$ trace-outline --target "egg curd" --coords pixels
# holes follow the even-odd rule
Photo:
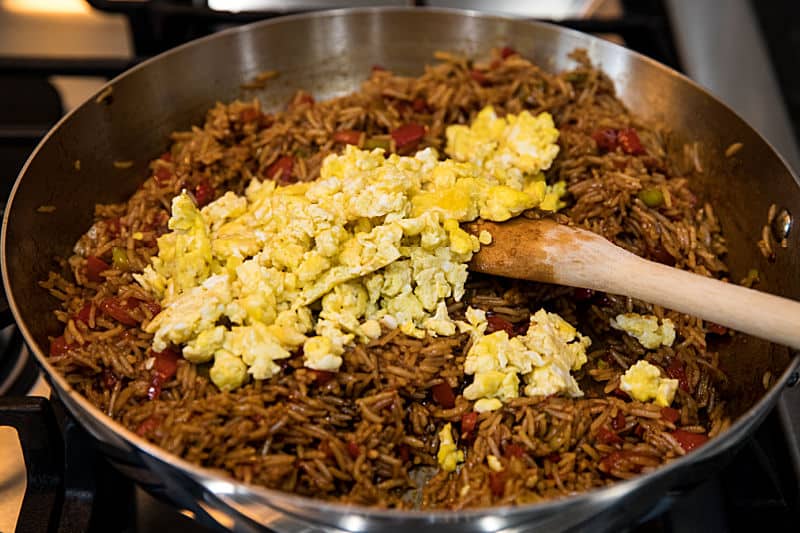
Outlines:
[[[653,401],[657,405],[664,407],[669,406],[672,402],[676,393],[679,383],[677,379],[662,378],[659,368],[644,360],[640,360],[626,371],[620,379],[620,389],[626,392],[634,399],[641,402]]]
[[[457,326],[448,315],[445,298],[462,299],[469,258],[492,236],[467,234],[458,224],[480,218],[501,222],[533,207],[557,210],[564,185],[548,187],[541,171],[548,168],[557,154],[557,131],[547,113],[534,117],[525,112],[499,120],[489,107],[481,112],[472,127],[454,126],[447,130],[449,159],[441,161],[435,149],[422,150],[412,157],[386,156],[380,148],[367,153],[349,145],[343,154],[326,157],[318,180],[279,188],[271,181],[252,180],[243,197],[230,192],[200,210],[185,192],[174,198],[168,233],[158,239],[159,254],[136,280],[159,299],[163,310],[143,328],[154,335],[152,349],[159,352],[171,345],[182,346],[183,357],[195,363],[211,363],[210,378],[221,390],[233,390],[249,377],[266,380],[281,370],[277,362],[302,348],[305,367],[335,372],[342,363],[341,355],[349,344],[379,337],[382,325],[415,337],[455,334]],[[553,363],[545,351],[519,366],[532,391],[555,391],[561,384],[573,393],[577,388],[567,372],[576,362]],[[550,324],[548,342],[562,342],[568,328]],[[512,393],[487,385],[492,397],[506,398]],[[474,385],[474,397],[483,395]]]
[[[452,428],[450,422],[443,426],[439,433],[439,448],[437,452],[437,460],[442,470],[446,472],[451,472],[456,470],[457,465],[464,462],[464,452],[458,449],[452,435]]]
[[[650,315],[645,316],[635,313],[627,313],[618,315],[610,320],[610,325],[615,329],[624,331],[629,335],[637,339],[641,345],[648,349],[655,349],[661,346],[671,346],[675,339],[675,332],[674,325],[670,319],[666,318],[662,320],[660,325],[657,317]]]
[[[479,412],[496,410],[509,400],[519,396],[521,374],[525,384],[524,391],[525,396],[545,396],[564,393],[575,398],[584,395],[570,371],[579,370],[587,361],[586,350],[591,344],[590,338],[582,335],[559,315],[540,310],[531,316],[529,327],[526,334],[510,338],[507,332],[501,330],[487,335],[483,334],[487,327],[485,312],[470,308],[466,315],[468,322],[459,322],[460,329],[471,332],[474,341],[467,355],[464,370],[466,374],[475,376],[473,382],[463,390],[465,399],[475,400],[474,409]]]

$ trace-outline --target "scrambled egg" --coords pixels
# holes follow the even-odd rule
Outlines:
[[[675,339],[675,330],[671,319],[664,318],[659,326],[657,317],[650,315],[644,316],[634,313],[628,313],[626,314],[621,314],[610,320],[610,325],[615,329],[625,331],[629,335],[637,339],[641,345],[648,349],[655,349],[662,345],[665,346],[671,346]]]
[[[520,374],[525,382],[524,393],[528,396],[543,396],[564,393],[577,398],[583,394],[570,372],[581,368],[587,361],[586,350],[591,343],[590,339],[584,336],[557,314],[539,310],[531,318],[527,334],[510,338],[506,331],[497,331],[488,335],[484,335],[487,325],[485,312],[469,308],[466,315],[467,321],[457,323],[462,331],[470,331],[473,341],[465,362],[465,374],[474,375],[473,383],[466,387],[462,395],[469,400],[477,400],[474,407],[479,412],[494,410],[501,407],[502,403],[519,396]]]
[[[506,204],[515,202],[520,198],[518,190],[530,194],[543,195],[538,207],[543,210],[555,211],[565,205],[560,199],[566,192],[566,185],[563,181],[546,187],[542,171],[549,168],[559,151],[557,143],[558,133],[550,114],[543,113],[535,117],[526,111],[501,118],[497,116],[492,106],[488,106],[480,111],[470,126],[458,125],[448,127],[446,131],[447,142],[446,153],[457,161],[470,162],[486,171],[497,183],[497,188],[493,191],[491,205],[486,207],[496,216],[492,220],[505,220],[515,215],[507,209]]]
[[[230,192],[199,210],[186,192],[174,198],[168,233],[158,239],[159,254],[136,280],[159,299],[163,309],[144,329],[154,335],[152,349],[160,352],[170,345],[181,346],[185,359],[198,363],[212,362],[211,379],[222,390],[236,389],[250,376],[266,380],[281,370],[277,362],[302,349],[306,368],[337,371],[347,345],[379,337],[382,325],[415,337],[455,334],[457,326],[447,313],[446,298],[462,299],[470,257],[492,238],[485,232],[476,237],[463,231],[458,224],[478,218],[501,221],[537,206],[557,207],[563,189],[547,190],[541,170],[549,167],[558,152],[557,133],[548,114],[533,117],[526,113],[497,120],[490,108],[480,113],[476,129],[447,134],[454,144],[447,151],[464,160],[441,160],[434,149],[422,150],[412,157],[386,156],[380,148],[369,153],[349,145],[343,154],[326,157],[318,180],[277,188],[274,182],[253,180],[242,197]],[[575,389],[556,364],[529,376],[529,387],[538,390]],[[480,161],[461,156],[464,142],[480,143],[484,121],[493,132],[492,152],[483,152]],[[509,397],[519,384],[516,374],[505,372],[491,389],[491,396]]]
[[[653,400],[655,404],[664,407],[669,406],[673,400],[679,384],[679,380],[662,378],[657,367],[644,360],[640,360],[626,371],[620,379],[620,388],[636,400],[642,402]]]
[[[442,470],[446,472],[451,472],[455,470],[458,464],[464,462],[464,451],[458,450],[453,438],[451,424],[447,422],[439,433],[439,449],[437,455],[438,462]]]

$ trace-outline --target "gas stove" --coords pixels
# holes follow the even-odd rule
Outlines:
[[[520,2],[435,0],[418,2],[398,0],[379,3],[386,5],[430,5],[491,10],[542,18],[542,4],[555,4],[554,23],[610,38],[685,73],[722,98],[767,137],[794,168],[800,170],[800,155],[793,126],[800,124],[800,81],[791,52],[800,32],[787,23],[790,14],[800,14],[800,8],[788,0],[763,3],[745,0],[664,0],[531,2],[527,12]],[[213,530],[193,519],[191,513],[155,499],[112,468],[93,449],[92,441],[57,402],[34,399],[50,393],[5,306],[0,302],[0,324],[12,324],[0,329],[0,417],[22,416],[33,446],[26,450],[28,461],[38,458],[48,464],[28,463],[28,479],[16,432],[0,426],[0,533],[53,531],[74,532],[145,532],[159,529],[172,532],[200,532]],[[13,105],[0,107],[0,197],[5,198],[23,161],[49,127],[79,98],[64,93],[69,84],[53,83],[53,76],[89,76],[109,78],[152,55],[186,41],[234,25],[298,10],[365,4],[357,2],[254,0],[231,2],[165,0],[134,2],[89,0],[94,8],[121,16],[134,44],[129,53],[114,55],[102,52],[67,57],[42,54],[8,55],[0,36],[0,95]],[[657,506],[626,530],[632,532],[751,531],[757,528],[777,532],[797,531],[800,515],[800,387],[788,388],[776,409],[719,475],[692,489],[664,496]],[[218,11],[220,4],[230,8],[235,3],[241,11]],[[42,455],[45,438],[54,449]],[[0,2],[0,9],[26,0]],[[708,31],[712,21],[725,31]],[[742,72],[748,72],[748,84],[739,81]]]

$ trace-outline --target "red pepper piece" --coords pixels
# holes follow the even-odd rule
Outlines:
[[[470,434],[476,429],[478,416],[477,412],[472,411],[464,414],[461,419],[461,429],[462,435],[466,434]]]
[[[480,85],[486,85],[488,82],[488,78],[484,73],[476,69],[472,69],[470,73],[471,78],[476,81]]]
[[[689,384],[684,365],[678,358],[671,358],[665,372],[671,379],[678,379],[679,383],[679,388],[689,393]]]
[[[505,469],[501,471],[497,472],[493,471],[489,473],[489,483],[492,494],[496,497],[502,497],[504,494],[505,485],[507,477],[507,473]]]
[[[91,311],[92,306],[90,302],[84,303],[84,305],[75,316],[75,320],[79,321],[88,326],[90,317]]]
[[[240,112],[240,120],[245,123],[253,122],[254,121],[260,119],[260,115],[261,115],[260,111],[252,107],[248,107]]]
[[[394,130],[390,134],[395,143],[397,150],[413,148],[425,135],[426,131],[424,126],[414,123],[410,123],[399,127]]]
[[[617,416],[611,421],[611,426],[615,431],[619,431],[625,428],[626,422],[625,416],[622,412],[618,412]]]
[[[619,444],[623,442],[623,439],[616,433],[605,427],[600,427],[597,432],[597,439],[601,442],[607,444]]]
[[[645,153],[645,152],[637,132],[634,128],[625,128],[617,132],[617,140],[619,145],[626,154],[633,155],[639,155]]]
[[[334,133],[333,136],[333,141],[345,144],[358,145],[363,133],[355,130],[342,130]]]
[[[618,147],[617,131],[610,128],[602,128],[604,129],[599,129],[592,133],[592,137],[595,141],[600,151],[605,152],[612,152]]]
[[[154,415],[146,419],[137,427],[135,431],[137,435],[142,436],[149,434],[159,427],[161,423],[161,418]]]
[[[611,393],[621,399],[628,401],[630,400],[630,397],[626,392],[619,388],[615,388]]]
[[[266,169],[265,174],[267,178],[275,180],[281,183],[292,183],[292,173],[294,165],[294,157],[286,155],[279,158]]]
[[[683,449],[687,452],[691,451],[700,446],[706,443],[709,439],[705,434],[693,433],[678,429],[671,433],[672,435],[678,442]]]
[[[129,326],[136,326],[140,323],[136,319],[131,316],[130,312],[131,308],[130,301],[124,302],[117,298],[111,297],[103,300],[100,304],[100,309],[105,313],[122,324]]]
[[[88,256],[87,261],[87,276],[90,281],[97,282],[102,282],[103,278],[100,273],[107,270],[111,267],[105,261],[95,256]]]
[[[202,207],[206,205],[212,201],[215,193],[214,189],[211,185],[207,180],[203,180],[195,186],[193,193],[198,207]]]
[[[155,359],[153,367],[153,374],[150,387],[148,389],[148,398],[155,401],[160,395],[163,384],[173,377],[176,373],[177,369],[177,361],[179,357],[177,353],[169,349],[159,352],[150,352]]]
[[[314,375],[314,379],[317,385],[323,386],[332,380],[336,375],[332,372],[321,370],[312,370],[312,374]]]
[[[501,330],[507,332],[509,336],[513,336],[517,333],[514,325],[510,322],[502,318],[495,315],[487,315],[487,333],[490,333]]]
[[[162,186],[167,184],[171,181],[173,174],[168,168],[164,167],[159,167],[154,174],[154,179],[159,186]]]
[[[421,98],[415,98],[412,103],[412,108],[414,112],[421,113],[427,111],[427,103],[425,99]]]
[[[720,325],[713,322],[707,321],[706,323],[706,327],[709,333],[716,335],[723,335],[727,334],[728,330],[725,326]]]
[[[662,418],[667,421],[674,424],[680,417],[680,412],[676,409],[668,407],[663,407],[660,412]]]
[[[68,351],[71,346],[67,344],[65,337],[62,334],[61,336],[53,338],[50,343],[49,352],[49,356],[58,356],[62,355]]]
[[[449,384],[443,380],[442,382],[431,387],[432,398],[437,404],[446,409],[453,408],[455,404],[455,395]]]
[[[518,55],[518,53],[514,48],[507,46],[506,46],[501,49],[501,53],[500,54],[503,59],[507,59],[509,57],[513,55]]]
[[[410,447],[405,444],[399,444],[397,448],[399,458],[405,463],[409,461],[410,457]]]
[[[594,291],[592,289],[580,288],[575,288],[573,292],[573,296],[576,301],[587,301],[591,299],[594,295]]]
[[[521,445],[514,443],[507,443],[504,448],[504,455],[508,458],[514,457],[519,458],[523,457],[525,454],[525,449]]]
[[[347,443],[347,450],[352,459],[356,459],[359,457],[360,453],[360,449],[358,445],[358,444],[353,441],[351,441]]]

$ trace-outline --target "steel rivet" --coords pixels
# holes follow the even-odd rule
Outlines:
[[[781,208],[772,220],[771,229],[775,240],[780,243],[788,238],[788,237],[793,225],[793,217],[787,209]]]
[[[787,381],[787,386],[790,387],[794,387],[800,380],[800,372],[796,372],[792,373]]]

